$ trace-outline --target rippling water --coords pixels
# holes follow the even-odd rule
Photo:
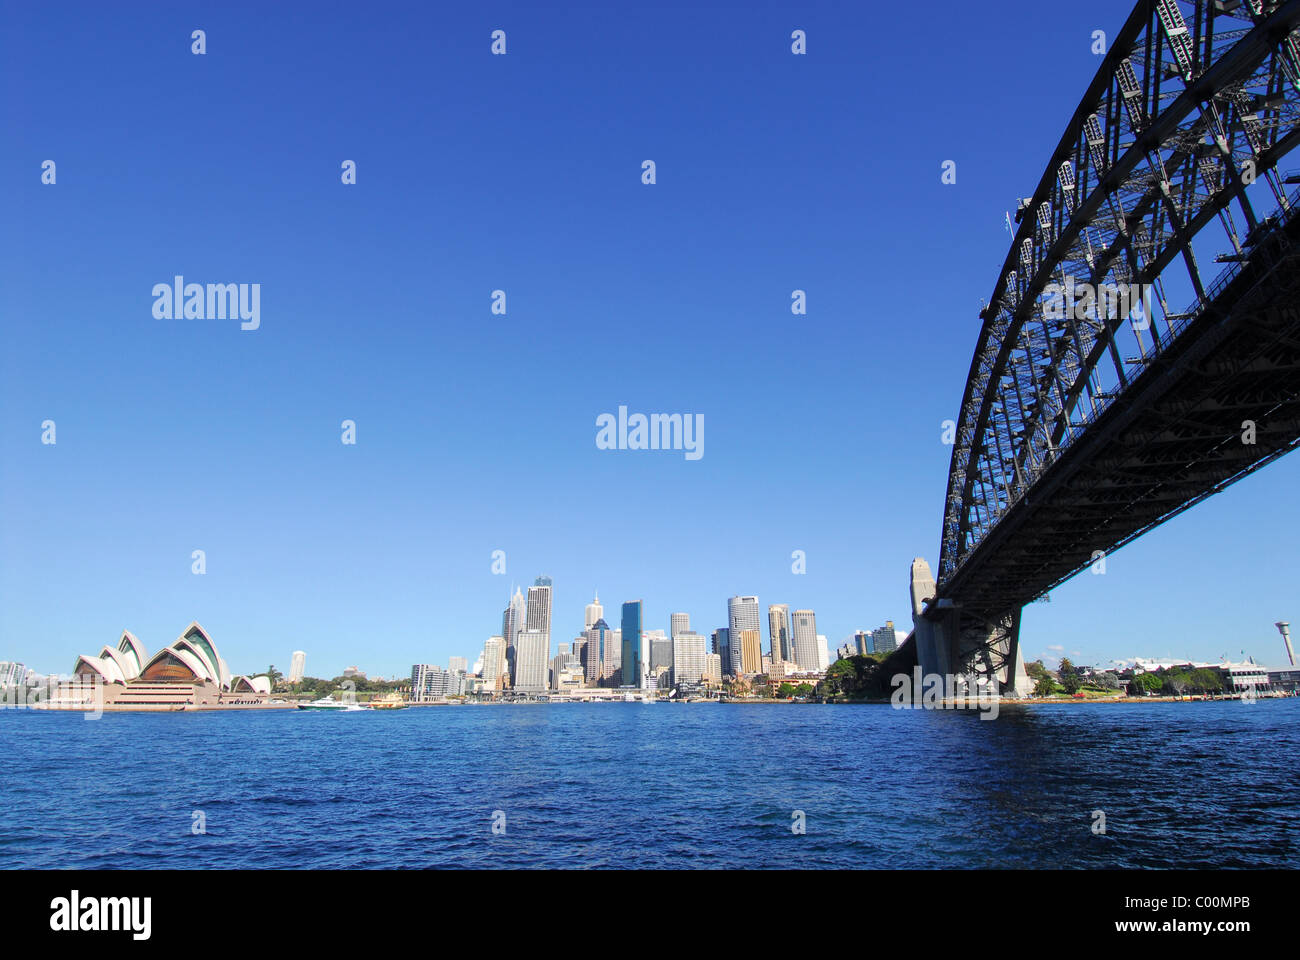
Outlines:
[[[90,722],[75,714],[0,711],[0,739],[7,765],[0,797],[0,863],[7,867],[755,867],[1295,867],[1300,836],[1300,698],[1281,701],[1008,707],[994,723],[972,714],[893,710],[886,706],[641,704],[440,707],[346,714],[282,711],[260,713],[114,714]],[[1105,812],[1106,835],[1092,834],[1094,809]],[[791,833],[794,810],[804,811],[807,834]],[[194,810],[206,816],[206,834],[191,833]],[[505,815],[505,834],[492,834],[493,810]]]

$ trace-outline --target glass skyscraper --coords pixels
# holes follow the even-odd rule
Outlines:
[[[623,603],[622,610],[621,640],[622,644],[622,685],[640,687],[642,679],[641,673],[642,655],[642,600]]]

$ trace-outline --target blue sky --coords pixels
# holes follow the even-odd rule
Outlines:
[[[906,577],[914,555],[936,562],[948,455],[939,424],[956,413],[979,322],[1009,241],[1002,217],[1033,185],[1100,60],[1089,51],[1093,29],[1117,32],[1131,5],[1023,3],[944,4],[918,22],[918,7],[856,4],[321,4],[299,14],[283,4],[6,5],[0,27],[4,150],[0,152],[0,509],[0,657],[59,672],[129,627],[153,652],[198,618],[236,672],[288,666],[290,650],[306,649],[309,674],[334,676],[350,663],[384,676],[478,652],[499,624],[512,584],[555,578],[553,641],[571,639],[595,588],[608,610],[641,597],[651,629],[683,609],[702,633],[726,623],[726,598],[739,592],[814,610],[833,646],[857,627],[910,626]],[[1273,620],[1300,620],[1296,599],[1299,459],[1283,460],[1110,557],[1106,577],[1081,576],[1025,612],[1022,632],[1029,657],[1064,651],[1088,663],[1135,655],[1282,658]],[[237,320],[155,320],[151,289],[178,274],[198,283],[261,283],[261,329],[241,332]],[[597,450],[595,418],[623,404],[632,411],[703,414],[705,454]],[[792,29],[807,30],[808,55],[790,54]],[[792,290],[807,290],[807,316],[790,314]],[[506,30],[507,55],[490,55],[491,31]],[[507,315],[490,313],[492,290],[506,290]],[[206,30],[206,55],[191,54],[191,30]],[[357,422],[357,444],[340,443],[342,420]],[[957,162],[957,184],[940,184],[942,161]],[[356,161],[357,184],[340,183],[342,161]],[[43,420],[56,421],[57,444],[40,443]],[[57,162],[57,184],[40,183],[44,160]],[[805,550],[807,574],[791,573],[792,551]],[[193,550],[205,550],[207,573],[191,573]],[[506,551],[506,574],[492,574],[492,551]],[[645,159],[657,163],[655,185],[640,182]]]

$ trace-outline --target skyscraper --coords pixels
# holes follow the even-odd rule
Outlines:
[[[598,593],[595,593],[593,601],[586,606],[585,610],[584,627],[584,631],[590,630],[595,623],[603,618],[603,606],[599,603]]]
[[[519,633],[517,643],[515,679],[513,685],[514,689],[527,693],[539,693],[547,690],[549,641],[546,634],[539,630],[530,629]]]
[[[304,651],[299,650],[292,653],[290,673],[288,678],[290,682],[298,682],[303,678],[305,671],[305,659],[306,655]]]
[[[770,653],[773,662],[792,659],[790,647],[790,635],[789,608],[788,604],[774,604],[769,606],[769,625]]]
[[[486,641],[482,659],[482,675],[484,682],[484,689],[490,692],[499,692],[502,688],[502,676],[506,669],[505,656],[505,645],[503,637],[493,636]]]
[[[548,576],[539,576],[528,590],[525,607],[522,632],[518,635],[515,672],[514,688],[524,692],[541,692],[547,690],[549,669],[552,581]]]
[[[465,673],[468,669],[468,662],[466,657],[450,656],[448,670],[453,671],[458,670]]]
[[[758,631],[761,629],[759,603],[757,596],[735,596],[728,600],[730,667],[724,661],[724,668],[734,676],[744,672],[742,660],[742,645],[740,641],[741,631],[748,630]]]
[[[642,680],[641,668],[642,658],[642,600],[623,603],[622,611],[621,644],[622,685],[640,687]]]
[[[720,670],[724,673],[730,672],[730,640],[728,628],[717,628],[712,635],[712,654],[719,656]]]
[[[673,649],[672,683],[677,687],[701,683],[706,667],[706,638],[696,633],[687,630],[676,633],[672,639]]]
[[[791,630],[794,661],[801,671],[817,671],[819,662],[818,645],[814,610],[802,609],[793,611]]]
[[[526,610],[526,602],[521,591],[517,587],[503,614],[502,634],[505,646],[506,670],[513,684],[516,677],[516,650],[518,635],[525,628]]]
[[[874,651],[880,653],[888,653],[894,651],[897,647],[897,639],[893,620],[888,620],[884,626],[876,629],[872,632]]]
[[[586,641],[583,651],[583,663],[586,682],[590,686],[596,685],[612,674],[612,637],[606,622],[601,616],[586,630]]]
[[[827,669],[830,663],[829,650],[829,646],[827,638],[823,635],[818,634],[816,638],[817,642],[818,658],[818,669],[823,671]]]
[[[762,672],[761,637],[758,629],[744,629],[739,632],[737,646],[740,651],[740,672],[747,676],[754,676]]]
[[[688,613],[679,612],[670,614],[670,624],[669,635],[670,639],[675,639],[680,633],[684,633],[690,631],[690,619]]]

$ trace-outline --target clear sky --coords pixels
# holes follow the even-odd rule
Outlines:
[[[349,664],[386,676],[480,652],[516,583],[554,577],[553,642],[572,639],[596,588],[613,624],[621,601],[643,598],[647,627],[667,629],[670,611],[686,610],[701,633],[726,623],[726,597],[739,593],[813,609],[833,648],[857,627],[910,626],[907,571],[915,555],[936,564],[949,453],[939,424],[956,414],[980,319],[1010,241],[1002,217],[1032,187],[1100,60],[1090,52],[1093,30],[1118,31],[1129,0],[1077,5],[1018,0],[994,4],[424,4],[70,4],[7,3],[0,15],[0,322],[0,657],[61,673],[129,627],[153,653],[197,618],[237,673],[288,667],[291,650],[306,650],[308,674],[334,676]],[[1081,575],[1023,616],[1026,653],[1099,663],[1132,655],[1283,659],[1274,620],[1300,620],[1297,596],[1300,458],[1279,462],[1110,557],[1106,576]],[[622,405],[632,412],[703,414],[704,453],[598,450],[595,418]],[[260,329],[221,319],[155,319],[151,289],[179,274],[194,283],[261,283]],[[490,54],[492,30],[506,30],[507,55]],[[807,316],[790,313],[793,290],[807,291]],[[807,55],[791,54],[793,29],[807,31]],[[192,30],[206,30],[206,54],[191,54]],[[356,445],[341,443],[343,419],[356,421]],[[941,184],[943,161],[956,161],[957,184]],[[341,183],[343,161],[356,161],[357,184]],[[56,161],[56,184],[40,183],[44,160]],[[506,315],[490,312],[495,289],[506,291]],[[642,184],[642,161],[656,162],[656,184]],[[56,422],[56,444],[42,444],[42,421]],[[192,551],[205,551],[206,574],[192,573]],[[806,574],[792,573],[793,551],[806,552]],[[492,573],[492,551],[505,551],[505,574]]]

